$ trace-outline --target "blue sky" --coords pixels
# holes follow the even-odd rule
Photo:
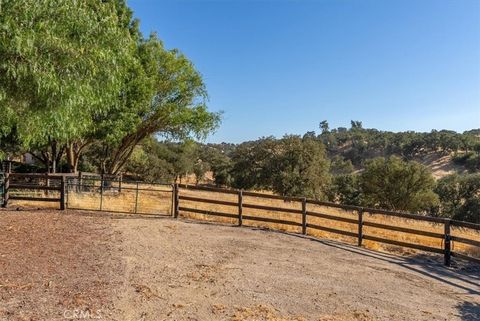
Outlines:
[[[241,1],[227,0],[223,1],[181,0],[176,1],[128,0],[129,5],[141,22],[141,28],[145,35],[155,30],[168,48],[178,48],[192,60],[205,79],[210,98],[209,105],[211,110],[224,112],[222,125],[216,133],[208,138],[209,142],[239,142],[269,135],[299,134],[318,129],[318,123],[326,118],[332,127],[349,126],[351,119],[363,121],[364,126],[393,131],[444,129],[460,131],[480,127],[480,1],[476,0],[379,0]]]

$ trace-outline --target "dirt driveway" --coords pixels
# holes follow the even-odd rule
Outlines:
[[[331,241],[321,241],[269,231],[167,219],[121,218],[100,214],[73,212],[0,211],[0,320],[63,320],[67,319],[136,320],[352,320],[480,320],[480,269],[470,267],[444,268],[438,261],[427,258],[407,258],[379,253]]]

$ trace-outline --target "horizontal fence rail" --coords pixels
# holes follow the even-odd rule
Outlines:
[[[1,171],[0,173],[0,206],[4,207],[4,201],[5,183],[5,177],[3,173]]]
[[[11,201],[26,201],[59,203],[59,209],[64,210],[66,205],[65,201],[66,185],[66,176],[59,174],[12,173],[6,172],[4,175],[2,207],[7,207],[10,200]],[[35,196],[30,195],[35,191],[42,191],[47,195]],[[56,197],[49,197],[48,192],[57,192],[58,196]]]
[[[451,266],[451,256],[480,264],[480,259],[454,251],[451,242],[456,242],[480,248],[480,241],[451,235],[451,228],[467,228],[480,232],[480,224],[458,221],[444,218],[424,216],[416,214],[345,205],[296,197],[284,197],[262,193],[212,187],[182,184],[175,184],[173,194],[174,217],[178,217],[180,212],[200,214],[230,218],[238,221],[238,225],[242,226],[247,221],[254,221],[301,227],[303,234],[307,234],[308,229],[312,229],[341,235],[357,239],[359,247],[365,240],[440,254],[444,255],[444,265]],[[443,233],[423,230],[419,229],[375,222],[365,219],[366,215],[371,216],[382,216],[400,218],[425,222],[443,226]],[[432,238],[439,240],[439,248],[416,243],[395,240],[377,236],[365,232],[365,228],[379,229]],[[334,208],[357,213],[357,219],[328,214],[317,211],[307,210],[307,205],[315,205]],[[183,195],[182,191],[199,191],[233,195],[238,195],[238,201],[228,201],[188,195]],[[290,205],[298,203],[298,209],[289,207],[280,207],[255,204],[244,200],[245,196],[263,199],[281,200]],[[223,205],[229,208],[237,208],[236,214],[214,210],[201,209],[180,205],[184,201],[203,204]],[[349,231],[309,222],[308,217],[318,218],[329,221],[336,221],[349,224],[357,228],[355,232]],[[267,211],[291,214],[292,219],[297,218],[301,215],[301,222],[292,220],[250,215],[247,212],[252,209],[262,211]]]
[[[113,213],[167,216],[172,215],[173,207],[173,185],[166,183],[149,183],[134,181],[123,180],[121,177],[117,178],[108,179],[104,177],[95,177],[92,175],[83,175],[81,179],[79,174],[79,177],[70,177],[67,182],[67,208],[71,209],[84,210],[100,211]]]
[[[196,185],[134,182],[124,181],[121,177],[107,178],[101,175],[90,173],[68,174],[23,174],[7,172],[0,176],[0,194],[2,207],[7,207],[9,200],[44,202],[58,202],[60,209],[74,209],[106,211],[116,213],[148,214],[171,215],[176,218],[183,212],[231,219],[240,226],[261,222],[296,227],[305,235],[315,230],[353,238],[361,247],[364,240],[435,253],[443,255],[445,265],[450,266],[452,257],[480,264],[480,259],[455,250],[455,243],[480,249],[480,240],[452,234],[452,229],[467,229],[477,231],[480,235],[480,224],[415,214],[339,204],[308,199],[300,197],[287,197],[255,192]],[[442,227],[443,231],[431,231],[374,221],[370,219],[378,216],[393,217],[430,223]],[[438,247],[428,246],[416,240],[412,242],[395,240],[376,235],[375,231],[395,231],[403,235],[422,236],[438,241]],[[76,197],[80,199],[89,198],[94,200],[94,207],[75,206],[70,198]],[[337,209],[347,211],[355,216],[346,217],[329,213],[324,210],[317,210],[314,206]],[[282,206],[274,206],[256,203],[260,200],[276,200],[285,202]],[[199,208],[190,204],[217,205],[218,210]],[[264,212],[282,213],[287,215],[280,217],[265,217]],[[200,196],[186,193],[187,191],[206,192]],[[346,223],[340,228],[334,227],[333,222]],[[117,203],[123,203],[124,207],[116,210]],[[144,209],[148,207],[155,208],[149,212]],[[37,191],[43,191],[44,195],[38,196]],[[211,197],[218,192],[222,197]],[[49,195],[51,191],[55,196]]]

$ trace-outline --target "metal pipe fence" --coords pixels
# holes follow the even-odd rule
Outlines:
[[[173,189],[172,184],[164,183],[148,183],[136,181],[125,181],[118,179],[84,178],[80,181],[78,178],[72,177],[67,180],[66,204],[69,209],[104,211],[115,213],[138,214],[172,215],[172,201]]]

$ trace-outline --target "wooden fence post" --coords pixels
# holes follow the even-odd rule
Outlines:
[[[239,190],[238,193],[238,226],[242,226],[243,222],[243,190]]]
[[[104,176],[102,173],[101,177],[100,196],[100,211],[102,211],[103,207],[103,198],[104,182]]]
[[[358,210],[358,246],[362,246],[363,238],[363,208],[362,208]]]
[[[175,183],[174,186],[174,218],[178,218],[179,214],[179,188],[178,183]]]
[[[135,204],[135,214],[137,213],[138,209],[138,204],[139,188],[139,183],[137,180],[136,185],[136,189]]]
[[[170,206],[171,212],[171,216],[174,217],[175,201],[175,184],[171,184],[171,189],[172,187],[171,193],[172,191],[171,198],[171,208]]]
[[[78,173],[78,178],[76,190],[77,192],[81,192],[83,190],[82,187],[82,173],[80,170]]]
[[[447,219],[444,224],[444,263],[447,267],[451,265],[451,233],[450,223],[451,225],[450,219]]]
[[[7,170],[7,172],[5,172],[4,181],[4,187],[3,202],[2,207],[5,208],[8,206],[9,196],[10,175],[10,174]]]
[[[60,195],[60,210],[65,210],[66,206],[65,198],[66,190],[66,179],[65,175],[62,175],[61,178]]]
[[[305,235],[307,234],[307,212],[306,208],[307,202],[306,198],[303,198],[302,201],[302,234]]]

